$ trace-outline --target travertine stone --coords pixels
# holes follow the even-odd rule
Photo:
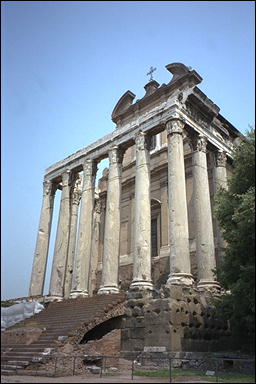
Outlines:
[[[89,273],[91,253],[92,224],[93,216],[94,201],[95,181],[95,177],[97,168],[95,162],[92,160],[86,160],[83,165],[83,185],[82,190],[78,233],[77,244],[75,255],[75,263],[72,282],[72,287],[70,297],[73,298],[80,296],[88,296],[88,291]]]
[[[151,212],[150,189],[150,174],[149,151],[149,140],[145,133],[141,132],[136,137],[135,141],[136,143],[136,165],[135,188],[135,222],[134,245],[134,255],[133,276],[133,280],[130,288],[137,287],[142,287],[148,289],[154,289],[151,280]]]
[[[67,260],[66,271],[64,291],[64,298],[68,298],[70,294],[72,282],[73,269],[75,253],[76,239],[77,230],[78,212],[79,205],[81,197],[81,179],[78,174],[77,180],[76,178],[75,183],[72,188],[71,195],[71,208],[70,231],[69,238],[68,255]]]
[[[43,197],[39,227],[34,258],[29,293],[30,296],[43,295],[43,292],[45,277],[47,262],[52,219],[55,192],[56,188],[53,185],[51,181],[45,180],[43,184],[44,189],[43,193]]]
[[[115,146],[109,151],[109,170],[107,194],[106,211],[105,225],[104,242],[102,277],[101,286],[98,292],[99,294],[114,293],[119,293],[118,282],[119,260],[120,223],[120,210],[121,188],[121,175],[123,152]]]
[[[210,199],[209,186],[207,166],[206,153],[207,137],[200,135],[194,139],[193,169],[194,185],[194,208],[196,231],[196,247],[198,267],[198,277],[199,281],[198,286],[199,288],[203,287],[208,288],[219,286],[215,279],[212,271],[216,266],[214,242],[211,207]]]
[[[62,190],[60,206],[58,223],[55,244],[53,262],[51,275],[50,286],[49,294],[52,299],[62,299],[64,292],[64,284],[66,267],[68,250],[69,233],[70,223],[70,171],[68,170],[62,174]]]
[[[190,265],[189,245],[188,222],[185,177],[183,145],[183,133],[184,123],[180,119],[176,118],[168,121],[166,125],[168,137],[168,182],[169,204],[169,225],[170,247],[170,274],[167,284],[180,284],[191,285],[193,282],[193,278],[191,274]]]

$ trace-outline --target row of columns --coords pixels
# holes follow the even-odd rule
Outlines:
[[[64,172],[62,176],[62,193],[50,285],[50,296],[54,299],[82,296],[88,296],[91,252],[95,185],[95,178],[97,169],[95,160],[86,160],[83,166],[83,184],[81,193],[76,184],[72,191],[69,183],[70,171]],[[170,263],[170,273],[167,284],[179,284],[192,285],[194,281],[191,271],[190,264],[188,221],[186,193],[185,172],[183,147],[184,122],[177,117],[167,122],[166,126],[168,138],[168,183],[169,207]],[[135,221],[133,279],[130,287],[142,287],[146,289],[153,289],[151,278],[151,259],[150,180],[149,137],[143,132],[139,132],[135,138],[136,152],[135,191]],[[206,137],[199,135],[193,141],[194,202],[195,206],[196,240],[199,287],[205,288],[218,287],[213,274],[213,270],[216,266],[211,208],[206,157],[206,149],[207,141]],[[102,278],[99,294],[119,292],[118,285],[120,227],[121,179],[123,152],[115,145],[109,152],[109,171],[106,208]],[[44,195],[30,288],[30,296],[43,295],[43,288],[49,244],[55,186],[49,182],[44,183]],[[223,187],[226,182],[226,169],[222,161],[218,179]],[[81,198],[79,225],[77,233],[78,204]],[[226,156],[221,152],[222,158]]]

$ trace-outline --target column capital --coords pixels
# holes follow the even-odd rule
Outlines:
[[[97,164],[96,160],[92,159],[86,159],[83,164],[84,176],[89,175],[96,175],[97,169]]]
[[[149,135],[148,135],[144,132],[143,131],[139,131],[135,136],[136,151],[137,150],[149,150],[150,144],[150,139]]]
[[[82,191],[81,187],[82,183],[82,180],[79,175],[78,178],[76,180],[72,189],[72,204],[79,205],[79,204],[81,197]]]
[[[53,188],[53,184],[52,181],[48,180],[44,180],[43,185],[43,195],[47,195],[51,194]]]
[[[67,170],[64,171],[61,176],[62,178],[62,187],[67,186],[69,185],[71,172],[68,168]]]
[[[225,151],[221,150],[219,150],[216,154],[216,166],[219,167],[226,167],[227,160],[227,156]]]
[[[192,141],[194,151],[202,152],[206,153],[207,141],[208,141],[206,136],[202,135],[199,135],[195,137],[194,138]]]
[[[171,135],[176,133],[178,134],[182,134],[184,133],[184,129],[185,123],[181,118],[176,118],[176,117],[171,119],[166,122],[167,135]]]
[[[124,151],[116,145],[115,145],[111,147],[109,151],[109,160],[110,164],[118,163],[122,163],[123,159]]]

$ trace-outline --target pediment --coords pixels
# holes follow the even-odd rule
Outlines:
[[[116,124],[117,117],[124,112],[131,106],[136,95],[132,93],[132,92],[128,90],[129,91],[125,92],[119,100],[114,108],[111,117],[113,122],[114,121]]]

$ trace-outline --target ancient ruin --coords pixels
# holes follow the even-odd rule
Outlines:
[[[240,135],[239,131],[220,114],[220,109],[196,86],[203,80],[197,72],[180,63],[173,63],[165,67],[172,77],[169,82],[161,85],[152,78],[152,67],[150,80],[145,86],[145,96],[134,102],[135,96],[130,90],[121,97],[114,108],[111,116],[116,128],[113,132],[46,169],[43,186],[43,200],[32,273],[29,295],[39,297],[43,294],[55,193],[57,189],[62,190],[48,301],[82,298],[100,295],[111,295],[126,292],[126,308],[121,327],[121,349],[125,355],[135,351],[196,351],[215,350],[219,348],[219,340],[228,337],[228,327],[214,318],[214,309],[209,301],[212,295],[218,295],[221,287],[215,278],[213,271],[222,258],[225,246],[218,224],[213,216],[214,196],[219,186],[226,188],[228,179],[232,172],[232,153]],[[110,169],[105,169],[99,183],[95,186],[97,163],[108,156]]]

